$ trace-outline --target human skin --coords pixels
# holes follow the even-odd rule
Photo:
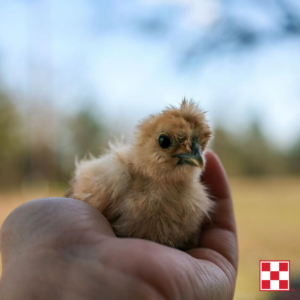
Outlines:
[[[206,168],[201,180],[205,183],[215,203],[215,210],[210,219],[203,226],[198,248],[192,249],[185,252],[149,241],[129,238],[117,238],[104,216],[88,204],[77,200],[66,198],[53,198],[33,200],[22,205],[13,211],[3,224],[0,235],[3,265],[3,273],[0,285],[0,299],[7,300],[62,299],[82,300],[107,299],[149,299],[192,300],[196,299],[215,300],[233,299],[237,270],[237,237],[231,196],[226,174],[218,158],[214,153],[206,151]]]

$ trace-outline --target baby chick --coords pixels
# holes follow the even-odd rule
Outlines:
[[[140,123],[131,144],[119,144],[112,146],[106,154],[100,157],[81,161],[77,164],[74,178],[71,187],[65,196],[85,201],[99,210],[108,220],[117,236],[122,237],[130,237],[146,239],[177,248],[184,249],[194,244],[199,232],[200,225],[212,208],[212,202],[209,198],[205,188],[200,181],[200,176],[205,164],[203,153],[212,134],[203,111],[192,101],[183,100],[180,108],[169,107],[156,115],[151,115]]]

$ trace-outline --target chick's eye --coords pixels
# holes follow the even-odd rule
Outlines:
[[[172,142],[170,138],[166,135],[160,135],[158,139],[159,144],[162,149],[167,149],[171,147],[172,146]]]

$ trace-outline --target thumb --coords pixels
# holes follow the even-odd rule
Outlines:
[[[7,218],[3,224],[0,234],[0,247],[2,254],[3,265],[12,257],[27,250],[35,251],[40,245],[44,249],[55,249],[72,247],[78,244],[82,245],[91,243],[102,238],[115,236],[110,225],[103,215],[87,203],[77,200],[66,198],[46,198],[31,201],[21,205],[12,212]]]

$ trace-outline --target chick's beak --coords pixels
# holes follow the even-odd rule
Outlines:
[[[175,157],[179,158],[178,164],[188,164],[201,168],[203,171],[204,165],[203,155],[200,147],[198,144],[194,144],[193,143],[192,148],[190,153],[182,153],[174,155],[173,157]]]

